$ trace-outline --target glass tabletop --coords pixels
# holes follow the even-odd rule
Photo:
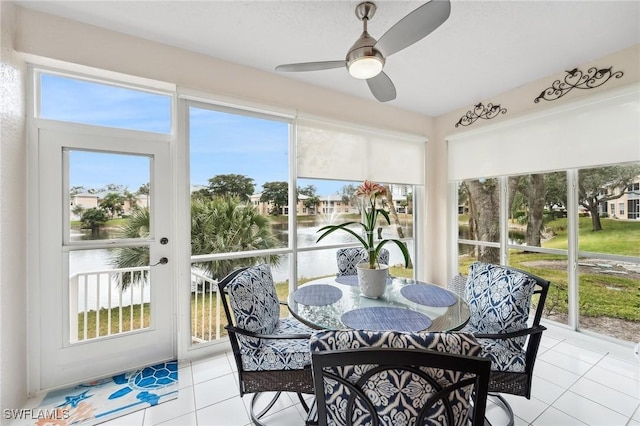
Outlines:
[[[289,295],[288,306],[293,316],[310,327],[318,329],[345,329],[352,328],[377,330],[414,331],[450,331],[462,328],[469,319],[469,308],[466,302],[453,293],[437,285],[406,278],[390,277],[383,295],[375,299],[365,297],[360,294],[356,275],[346,277],[330,277],[313,280],[302,285],[294,292]]]

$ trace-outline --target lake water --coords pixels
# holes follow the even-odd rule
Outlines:
[[[336,273],[336,259],[335,255],[336,249],[327,249],[298,253],[298,276],[306,278],[316,277]],[[72,252],[70,260],[70,275],[81,272],[110,269],[110,250],[106,249],[82,250]],[[320,234],[316,233],[325,223],[297,226],[297,241],[298,247],[313,247],[317,248],[327,245],[354,242],[355,238],[343,232],[337,232],[324,239],[319,245],[315,243]],[[289,256],[282,256],[280,264],[271,268],[275,281],[286,281],[289,277]],[[90,232],[80,231],[73,231],[72,240],[91,239],[107,239],[113,237],[112,233],[103,230],[99,236],[91,236]],[[384,246],[390,251],[390,264],[403,264],[402,254],[395,244],[388,244]],[[288,243],[288,233],[286,226],[274,226],[274,231],[284,246]],[[393,232],[385,230],[382,234],[383,238],[398,238]],[[413,241],[409,241],[408,245],[409,251],[413,253]],[[404,228],[408,235],[412,235],[411,229]]]

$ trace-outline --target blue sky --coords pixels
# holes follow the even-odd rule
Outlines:
[[[191,184],[208,185],[208,179],[216,175],[233,173],[245,175],[254,179],[255,191],[259,193],[264,182],[287,181],[289,128],[287,123],[191,107],[190,112],[190,140]],[[41,116],[47,118],[89,124],[162,133],[170,133],[171,99],[167,96],[70,79],[48,74],[41,74]],[[75,151],[71,154],[70,185],[94,189],[101,188],[108,184],[125,185],[132,193],[149,181],[149,162],[146,157]],[[316,186],[318,195],[327,195],[335,193],[345,184],[328,181],[298,179],[298,186],[303,187],[312,184]]]

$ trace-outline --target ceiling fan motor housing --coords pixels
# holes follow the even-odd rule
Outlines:
[[[346,66],[349,72],[354,78],[365,79],[371,78],[380,73],[384,65],[385,61],[383,56],[374,46],[377,40],[369,35],[367,31],[367,22],[374,16],[376,9],[375,4],[370,2],[362,2],[356,8],[355,13],[359,20],[363,21],[363,33],[349,50],[346,56]]]
[[[349,50],[346,57],[346,65],[349,72],[357,78],[371,78],[381,71],[383,66],[384,66],[385,60],[381,53],[373,47],[377,40],[371,36],[365,31]],[[359,67],[356,63],[363,60],[368,60],[368,62],[373,63],[377,66],[379,65],[379,70],[373,76],[358,77],[358,75],[354,75],[352,71],[352,67]]]

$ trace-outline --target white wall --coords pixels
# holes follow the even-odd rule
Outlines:
[[[27,377],[26,292],[26,241],[27,237],[26,218],[26,154],[25,129],[24,84],[25,64],[13,50],[13,35],[15,12],[13,5],[7,2],[0,2],[0,388],[0,408],[21,408],[26,396]]]

